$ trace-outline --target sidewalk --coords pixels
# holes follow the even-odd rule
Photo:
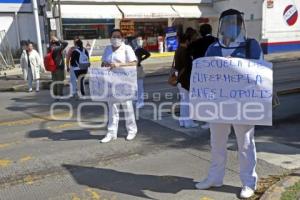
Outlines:
[[[299,186],[300,180],[300,170],[297,171],[289,175],[282,180],[277,183],[268,189],[260,199],[261,200],[280,200],[285,196],[284,200],[293,200],[300,199],[300,190]],[[291,187],[296,187],[296,188],[291,189]],[[297,187],[296,186],[297,183]]]
[[[169,71],[173,61],[174,52],[166,52],[161,54],[157,53],[152,53],[152,57],[145,61],[144,62],[144,69],[147,77],[148,76],[167,75]],[[25,91],[27,83],[23,80],[22,71],[18,64],[15,69],[4,72],[5,71],[1,72],[0,77],[0,92],[11,91]],[[296,61],[300,60],[300,52],[290,52],[288,53],[279,53],[275,54],[265,55],[265,59],[270,62],[277,63],[291,61]],[[280,94],[285,94],[293,92],[299,92],[298,86],[292,83],[286,87],[280,88]],[[42,74],[42,81],[41,86],[45,89],[49,88],[49,86],[51,79],[51,74],[47,72],[48,73]],[[92,57],[92,67],[98,67],[101,63],[101,57]],[[292,91],[285,92],[289,89],[287,88],[292,88]],[[6,73],[6,76],[3,74]]]

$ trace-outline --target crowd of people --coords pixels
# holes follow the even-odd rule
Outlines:
[[[199,33],[201,37],[198,38],[196,30],[189,28],[183,33],[178,34],[179,45],[175,53],[174,60],[174,68],[176,69],[177,85],[180,95],[180,113],[179,126],[186,128],[193,128],[199,125],[189,118],[189,97],[190,81],[193,60],[206,56],[235,57],[258,60],[263,59],[261,48],[256,40],[247,38],[243,16],[243,14],[237,10],[229,9],[221,14],[219,21],[219,27],[217,37],[212,36],[212,27],[208,24],[201,25]],[[243,198],[247,198],[253,195],[257,185],[257,175],[255,170],[256,164],[256,152],[254,138],[254,125],[247,125],[215,123],[211,123],[202,125],[202,128],[209,128],[211,135],[211,164],[207,178],[197,183],[196,188],[201,189],[205,189],[222,186],[225,172],[226,156],[226,142],[233,126],[237,138],[240,164],[240,177],[243,185],[240,195]],[[74,46],[69,49],[66,58],[66,65],[64,59],[64,50],[67,46],[66,42],[58,40],[56,37],[52,37],[50,43],[50,50],[57,68],[52,74],[52,80],[56,83],[53,88],[53,93],[57,101],[63,96],[63,82],[65,79],[65,65],[67,70],[70,74],[70,79],[72,90],[72,95],[76,98],[78,87],[80,87],[80,94],[85,96],[84,85],[84,77],[87,73],[90,65],[89,60],[89,54],[88,50],[84,48],[81,40],[77,36],[74,40]],[[114,29],[111,33],[110,44],[105,49],[103,54],[101,67],[107,67],[111,69],[128,66],[136,66],[138,74],[138,98],[136,104],[137,109],[144,107],[144,96],[143,81],[145,74],[143,68],[142,61],[152,56],[149,52],[143,48],[143,40],[141,36],[137,36],[129,45],[125,44],[125,39],[120,29]],[[126,101],[122,102],[108,102],[109,113],[108,116],[107,135],[100,141],[105,144],[117,138],[120,108],[121,105],[125,111],[126,127],[128,134],[126,139],[130,141],[134,139],[138,131],[132,101]],[[33,80],[36,84],[36,91],[39,91],[39,84],[40,72],[44,69],[39,55],[33,48],[31,41],[26,46],[21,57],[21,64],[24,74],[24,79],[28,81],[29,92],[32,91]]]

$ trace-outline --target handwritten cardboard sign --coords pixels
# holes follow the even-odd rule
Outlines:
[[[135,66],[125,67],[116,68],[111,70],[108,68],[89,68],[89,78],[90,94],[92,101],[118,102],[122,102],[128,100],[132,100],[136,99],[137,93],[137,71]]]
[[[191,117],[196,120],[219,123],[241,124],[254,125],[272,125],[272,107],[273,85],[273,78],[272,63],[256,60],[250,60],[238,58],[210,57],[198,58],[193,63],[193,67],[190,82],[190,95]]]

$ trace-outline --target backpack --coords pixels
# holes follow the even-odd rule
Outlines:
[[[85,53],[86,50],[84,48],[81,52],[79,49],[76,49],[77,53],[78,51],[80,55],[79,56],[79,63],[77,63],[79,68],[83,70],[85,70],[89,67],[90,67],[91,64],[90,63],[89,58]]]
[[[57,68],[57,66],[54,59],[53,58],[53,49],[51,49],[44,58],[44,65],[46,70],[51,72],[55,72]]]

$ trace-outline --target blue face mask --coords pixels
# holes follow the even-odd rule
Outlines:
[[[239,35],[241,30],[240,27],[239,27],[235,25],[230,25],[226,27],[223,33],[224,37],[229,38],[229,39],[234,41]]]

